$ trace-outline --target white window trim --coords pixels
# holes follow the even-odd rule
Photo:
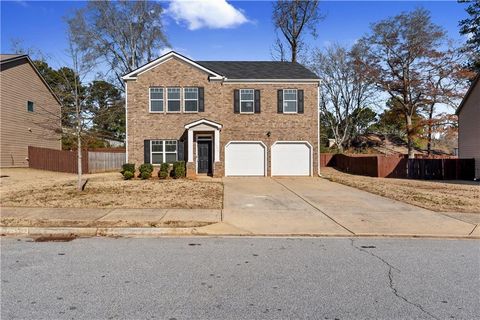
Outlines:
[[[166,154],[175,154],[177,160],[178,156],[178,141],[176,140],[151,140],[150,143],[150,163],[155,166],[159,166],[162,165],[158,163],[154,164],[153,163],[153,154],[162,154],[162,163],[166,163]],[[174,141],[175,143],[176,149],[175,147],[175,152],[168,151],[167,153],[166,149],[166,141]],[[157,151],[153,152],[153,142],[160,141],[162,142],[162,147],[163,151],[159,152]]]
[[[148,95],[149,99],[149,112],[152,113],[164,113],[165,111],[165,89],[162,87],[149,87]],[[151,104],[152,99],[151,98],[151,89],[153,88],[158,89],[162,89],[163,93],[163,99],[154,99],[152,100],[158,101],[162,100],[162,104],[163,110],[161,111],[152,111]]]
[[[282,89],[283,99],[283,113],[288,114],[297,114],[298,112],[298,90],[296,89],[284,89],[283,91]],[[285,101],[295,101],[296,103],[296,111],[285,111]],[[294,100],[286,100],[285,97],[285,91],[287,90],[294,90],[296,95],[296,99]]]
[[[240,89],[239,92],[239,113],[242,114],[254,114],[255,112],[255,91],[254,89],[250,89],[246,88],[247,89]],[[243,112],[242,109],[242,101],[243,101],[247,102],[252,101],[253,105],[253,110],[248,112]],[[246,91],[244,90],[252,90],[253,92],[253,99],[251,100],[242,100],[242,91]]]
[[[183,88],[183,112],[186,113],[198,113],[199,111],[199,100],[198,87],[185,87],[187,88]],[[185,89],[195,89],[197,93],[197,98],[195,99],[186,99],[185,95],[186,93]],[[186,107],[186,101],[196,101],[196,111],[187,111],[185,107]]]
[[[180,87],[167,87],[166,90],[167,95],[166,104],[166,113],[181,113],[182,111],[182,88]],[[180,105],[180,110],[178,111],[169,111],[168,108],[169,107],[168,102],[171,101],[179,101]],[[179,89],[179,99],[169,99],[169,96],[168,89]]]

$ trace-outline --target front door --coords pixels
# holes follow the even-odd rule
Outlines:
[[[212,141],[199,141],[197,142],[198,154],[198,169],[197,167],[198,173],[204,173],[211,174],[212,172]]]

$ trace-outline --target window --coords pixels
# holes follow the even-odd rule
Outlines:
[[[30,101],[27,101],[27,111],[30,112],[34,112],[34,102]]]
[[[254,111],[254,90],[252,89],[241,89],[240,92],[240,113],[253,113]]]
[[[164,101],[163,88],[159,88],[154,87],[150,88],[150,112],[163,112],[164,108]]]
[[[172,163],[177,161],[177,140],[152,140],[151,143],[151,164]]]
[[[184,88],[184,111],[187,112],[198,112],[198,88]]]
[[[297,90],[295,89],[286,89],[284,90],[283,91],[283,112],[286,113],[297,113]]]
[[[167,91],[167,111],[170,112],[180,112],[180,88],[168,88]]]

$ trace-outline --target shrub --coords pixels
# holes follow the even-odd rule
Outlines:
[[[135,164],[131,163],[126,163],[122,165],[122,169],[121,172],[123,174],[127,171],[131,172],[129,173],[134,173],[135,171]]]
[[[134,177],[134,173],[133,173],[130,171],[124,171],[123,174],[124,180],[129,180],[133,178]]]
[[[173,177],[176,179],[185,177],[186,173],[185,162],[183,161],[178,161],[173,164]]]
[[[143,171],[141,172],[140,173],[140,178],[146,180],[144,179],[149,179],[151,176],[151,172],[147,171]]]
[[[169,171],[170,165],[167,163],[162,163],[160,167],[160,169],[158,173],[158,177],[161,179],[166,179],[169,175]]]
[[[146,179],[150,178],[151,175],[153,171],[153,165],[151,164],[142,164],[141,166],[140,164],[139,170],[140,174],[139,175],[142,179]]]

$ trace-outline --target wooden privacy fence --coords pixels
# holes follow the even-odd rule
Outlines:
[[[475,171],[474,173],[475,164],[474,159],[454,159],[450,158],[442,159],[427,159],[423,158],[409,159],[405,156],[365,155],[325,154],[320,154],[320,165],[335,167],[344,172],[358,175],[362,175],[374,177],[401,178],[422,179],[453,180],[459,179],[466,180],[474,180]]]
[[[77,173],[77,151],[75,150],[70,151],[64,150],[59,150],[29,146],[28,148],[29,168],[70,173]],[[82,151],[82,173],[92,173],[119,170],[125,161],[125,150],[103,150],[99,151],[95,149],[93,150],[86,150]]]

